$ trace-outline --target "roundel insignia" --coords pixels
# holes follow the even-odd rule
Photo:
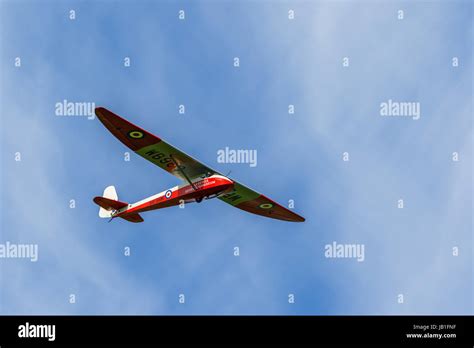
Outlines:
[[[144,137],[145,135],[144,136],[143,132],[136,130],[128,132],[128,136],[131,138],[136,139],[140,139]]]
[[[173,191],[170,190],[166,191],[165,196],[166,199],[168,199],[172,196],[172,192]]]
[[[264,204],[260,204],[259,207],[263,209],[269,209],[273,207],[273,204],[267,203],[262,203]]]

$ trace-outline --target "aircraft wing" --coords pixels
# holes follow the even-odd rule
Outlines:
[[[106,109],[101,107],[95,109],[96,115],[108,130],[124,144],[136,153],[146,159],[175,176],[183,180],[191,179],[205,175],[222,174],[205,165],[173,146],[167,143],[158,137],[135,125]],[[300,222],[305,221],[305,219],[261,194],[231,179],[234,183],[234,190],[217,198],[237,208],[259,215],[281,220]]]
[[[288,221],[299,222],[303,222],[306,220],[301,216],[284,207],[265,196],[239,183],[232,179],[234,182],[234,186],[233,191],[230,192],[218,197],[221,200],[235,207],[251,213],[271,218]]]
[[[124,144],[136,153],[146,159],[175,176],[183,180],[187,180],[182,171],[191,179],[207,174],[218,174],[217,172],[206,166],[180,150],[167,143],[158,137],[137,126],[104,108],[100,107],[95,109],[96,115],[108,130]],[[180,166],[182,170],[178,169],[176,163]]]

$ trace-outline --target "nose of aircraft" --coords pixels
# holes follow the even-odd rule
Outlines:
[[[219,176],[220,182],[221,182],[220,185],[224,187],[225,190],[229,189],[233,187],[234,183],[231,179],[228,178],[223,176]]]

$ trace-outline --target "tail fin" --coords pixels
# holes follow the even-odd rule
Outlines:
[[[106,198],[114,200],[118,200],[118,196],[115,187],[112,185],[105,188],[103,193],[103,197]]]
[[[103,196],[96,196],[93,200],[96,204],[100,206],[99,213],[99,217],[104,218],[111,218],[113,210],[118,210],[127,206],[128,206],[128,203],[119,201],[116,191],[114,186],[108,186],[104,191]],[[128,221],[136,223],[143,222],[143,218],[137,213],[130,213],[122,216],[118,216]]]
[[[100,206],[99,213],[99,217],[104,218],[110,218],[113,210],[117,210],[122,208],[128,205],[128,203],[118,201],[118,196],[114,186],[109,186],[105,188],[102,198],[99,196],[94,198],[93,201]]]

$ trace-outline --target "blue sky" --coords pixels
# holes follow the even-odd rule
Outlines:
[[[439,2],[339,2],[199,1],[188,2],[114,1],[17,1],[1,1],[1,8],[1,229],[0,242],[38,244],[39,261],[0,258],[0,313],[12,314],[473,314],[472,203],[472,4],[467,1]],[[177,179],[133,153],[129,162],[123,160],[126,149],[95,119],[55,116],[55,104],[65,99],[107,107],[218,170],[283,204],[294,199],[296,211],[308,219],[305,223],[293,224],[248,214],[216,200],[145,213],[143,224],[101,220],[91,199],[113,183],[121,200],[133,202],[178,184]],[[380,116],[380,104],[389,100],[421,103],[421,119]],[[217,163],[217,150],[227,147],[258,151],[258,165]],[[324,247],[333,242],[365,245],[365,260],[325,258]],[[180,8],[186,11],[185,21],[177,19]],[[124,57],[131,57],[131,67],[123,67]],[[184,115],[177,114],[180,103],[187,107]],[[240,57],[240,68],[233,67],[233,57]],[[288,114],[288,104],[295,105],[295,115]],[[69,20],[69,10],[76,11],[76,20]],[[294,20],[288,20],[289,9],[296,11]],[[452,161],[452,152],[459,152],[459,162]],[[178,294],[185,294],[185,304],[178,303]],[[459,67],[452,67],[452,57],[458,57]],[[398,199],[404,199],[404,209],[397,209]],[[342,153],[349,152],[350,161],[342,161]],[[131,256],[124,256],[124,247],[131,247]],[[295,303],[288,303],[288,294],[295,294]],[[15,57],[21,57],[21,67],[15,67]],[[76,304],[69,303],[70,294],[76,295]],[[405,11],[403,20],[397,18],[399,9]],[[21,162],[15,161],[15,152],[21,152]],[[73,210],[68,206],[71,198],[77,203]],[[238,257],[232,255],[236,246],[241,249]],[[459,247],[459,256],[453,256],[453,247]],[[344,56],[349,58],[349,67],[342,64]]]

